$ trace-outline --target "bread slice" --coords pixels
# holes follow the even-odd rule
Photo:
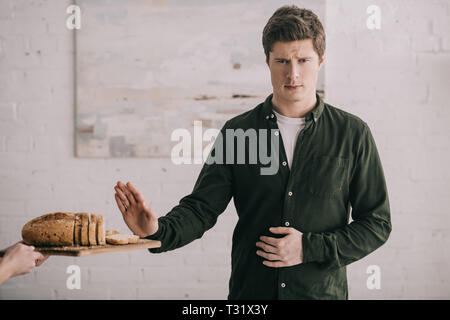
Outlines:
[[[114,235],[110,235],[106,236],[106,241],[108,244],[112,244],[116,245],[119,244],[121,245],[128,244],[129,239],[129,235],[121,234],[112,234]]]
[[[74,231],[74,245],[81,245],[81,235],[82,227],[81,214],[77,213],[76,215],[75,213]]]
[[[106,238],[106,242],[109,244],[131,244],[138,243],[140,237],[136,235],[122,234],[114,234],[110,235],[107,235]]]
[[[90,246],[97,245],[96,235],[97,223],[97,218],[96,214],[90,214],[89,227],[88,237]]]
[[[106,236],[116,234],[120,234],[120,232],[116,230],[106,230]]]
[[[22,236],[24,243],[40,246],[72,246],[74,243],[74,230],[75,214],[63,212],[56,212],[54,213],[49,213],[33,219],[26,223],[22,229]]]
[[[134,243],[138,243],[138,242],[140,238],[139,236],[135,235],[128,235],[128,242],[129,244]]]
[[[97,217],[97,231],[96,229],[97,243],[99,245],[105,245],[106,243],[104,226],[104,222],[103,215],[99,214]]]
[[[81,241],[81,245],[85,246],[89,245],[89,221],[89,217],[88,213],[80,213],[81,217],[81,225],[82,223],[81,229],[81,233],[80,237]]]

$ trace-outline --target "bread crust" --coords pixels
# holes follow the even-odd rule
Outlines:
[[[97,245],[96,235],[97,223],[97,218],[96,214],[90,214],[89,227],[89,233],[88,237],[89,239],[89,244],[90,246]]]
[[[88,235],[89,227],[89,215],[86,213],[81,213],[81,222],[82,226],[80,240],[81,238],[81,245],[85,246],[89,245],[89,239]]]
[[[74,231],[74,245],[81,245],[81,234],[82,228],[81,215],[79,214],[75,214]]]
[[[97,217],[97,244],[100,245],[104,245],[106,244],[105,233],[104,224],[104,220],[103,215],[99,214]]]

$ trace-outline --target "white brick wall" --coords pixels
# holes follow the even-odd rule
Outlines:
[[[384,167],[391,200],[393,231],[387,244],[373,254],[347,267],[351,299],[393,299],[450,298],[450,277],[447,272],[450,263],[449,206],[450,155],[448,122],[450,114],[445,102],[450,96],[448,88],[450,64],[449,33],[450,1],[387,1],[333,0],[327,2],[326,101],[362,117],[372,129]],[[86,210],[105,214],[107,227],[127,230],[115,205],[113,187],[118,180],[135,182],[161,216],[178,203],[180,197],[191,191],[201,166],[174,166],[168,159],[74,159],[74,113],[73,32],[65,29],[66,9],[71,1],[32,1],[0,0],[0,247],[6,247],[20,240],[21,225],[35,216],[57,210]],[[0,288],[0,299],[223,299],[227,297],[230,268],[231,234],[237,218],[231,201],[226,211],[219,219],[217,225],[200,239],[176,251],[155,255],[143,251],[76,258],[52,256],[44,265],[25,276],[9,279]],[[72,264],[80,265],[82,275],[82,290],[66,289],[66,267]],[[367,6],[376,4],[381,8],[382,30],[368,30],[365,23]],[[366,268],[373,264],[381,267],[381,290],[368,290],[366,286]]]
[[[393,229],[389,240],[381,249],[348,267],[350,298],[367,299],[415,299],[450,298],[450,277],[447,272],[450,262],[447,248],[450,242],[448,232],[450,225],[449,204],[450,170],[449,166],[450,152],[448,123],[450,119],[446,99],[450,98],[448,87],[450,80],[450,55],[448,50],[450,7],[450,1],[377,1],[335,0],[327,2],[327,46],[328,60],[326,64],[326,100],[330,103],[358,115],[368,123],[375,138],[383,164],[390,195]],[[381,268],[381,290],[368,290],[366,286],[366,268],[373,263]],[[369,30],[366,26],[366,8],[373,3],[381,8],[381,30]]]

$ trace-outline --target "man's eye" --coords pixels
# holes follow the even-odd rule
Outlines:
[[[301,59],[299,61],[302,63],[304,63],[308,60],[306,59]]]
[[[288,61],[286,60],[279,60],[278,62],[282,64],[284,64]]]

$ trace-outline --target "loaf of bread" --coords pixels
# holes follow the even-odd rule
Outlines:
[[[63,212],[57,212],[55,213],[50,213],[33,219],[26,224],[25,225],[22,230],[22,235],[23,241],[27,244],[42,246],[60,245],[61,246],[69,246],[74,244],[74,236],[75,214]]]
[[[43,215],[32,220],[25,224],[22,230],[22,236],[24,243],[37,246],[76,246],[80,245],[85,246],[90,245],[105,244],[104,224],[104,220],[102,215],[83,213],[56,212]]]

